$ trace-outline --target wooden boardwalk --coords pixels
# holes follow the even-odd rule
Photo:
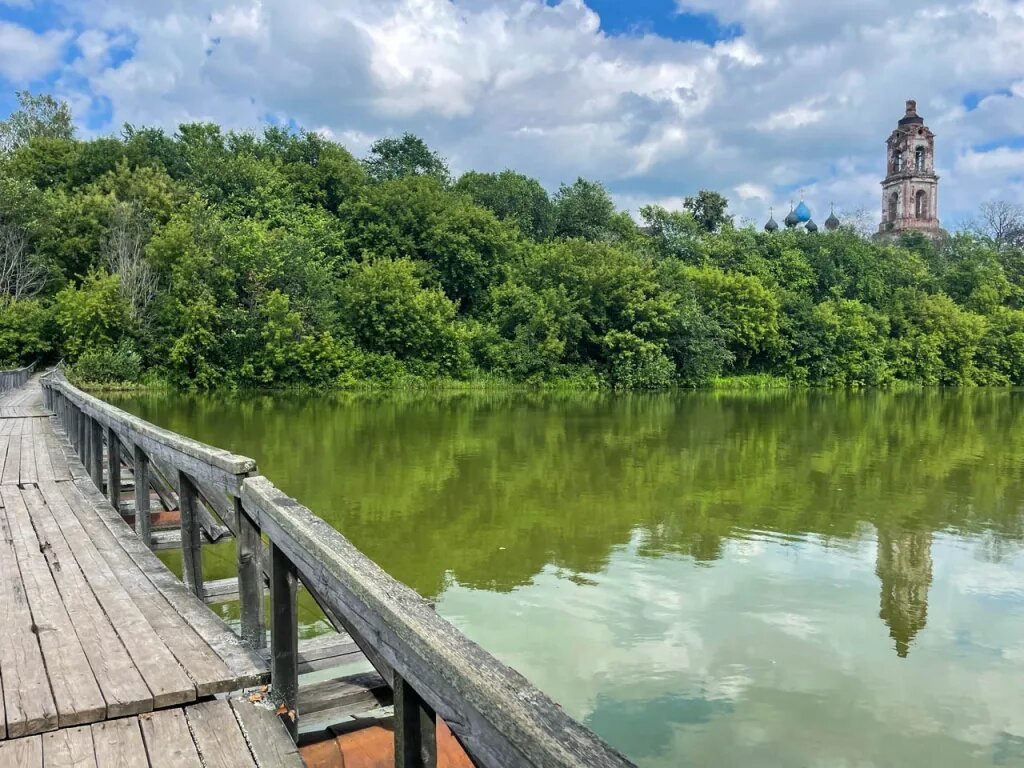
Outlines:
[[[27,698],[35,708],[31,728],[45,735],[11,742],[9,764],[24,765],[23,756],[66,766],[73,737],[87,754],[90,736],[96,763],[106,723],[116,722],[137,749],[140,740],[152,765],[225,765],[289,765],[295,741],[305,750],[339,744],[351,731],[376,720],[344,718],[392,704],[390,749],[376,754],[374,764],[421,768],[456,765],[441,756],[456,746],[461,765],[566,768],[630,768],[631,762],[567,714],[556,703],[437,614],[430,603],[386,573],[339,532],[259,473],[255,461],[158,427],[76,388],[58,369],[42,378],[43,401],[56,418],[33,416],[40,405],[34,383],[0,404],[15,411],[0,476],[0,506],[9,525],[8,546],[0,569],[22,593],[9,610],[16,612],[11,649],[16,698],[7,708],[8,736],[31,732],[21,711]],[[183,577],[180,583],[153,555],[155,516],[175,511]],[[237,578],[207,583],[204,578],[202,544],[233,535]],[[329,638],[300,641],[297,593],[301,586],[336,632]],[[201,698],[265,680],[269,661],[271,683],[266,694],[280,718],[244,697],[200,702]],[[237,595],[240,641],[215,618],[204,602]],[[354,658],[367,662],[375,671],[330,677]],[[154,719],[171,731],[171,717],[177,724],[174,739],[156,740]],[[56,727],[83,728],[78,736],[50,736]],[[343,766],[340,753],[326,762],[311,754],[315,765]],[[123,492],[133,490],[134,502],[127,508]],[[43,659],[33,667],[24,663],[26,655]],[[134,533],[121,516],[133,518]]]
[[[56,422],[43,408],[38,378],[23,387],[0,394],[0,747],[0,766],[180,765],[197,766],[301,765],[296,748],[278,717],[245,697],[213,699],[214,694],[238,693],[269,682],[268,664],[260,654],[251,650],[158,560],[92,483]]]

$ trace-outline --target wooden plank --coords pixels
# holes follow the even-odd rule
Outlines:
[[[244,736],[228,702],[224,700],[215,700],[194,705],[185,709],[190,730],[206,768],[252,768],[256,766]]]
[[[52,484],[55,480],[55,475],[46,441],[46,435],[51,429],[48,421],[41,421],[36,424],[33,436],[38,478],[39,484]]]
[[[297,663],[297,671],[300,676],[314,672],[332,669],[367,660],[358,646],[346,633],[329,633],[315,638],[299,641]],[[269,660],[270,656],[269,650],[264,649],[261,653]]]
[[[95,516],[115,538],[118,544],[177,613],[216,653],[229,669],[238,688],[263,684],[269,680],[269,670],[263,661],[253,652],[243,646],[237,636],[204,604],[193,596],[152,552],[144,546],[89,482],[77,479],[74,484],[91,503],[90,507]]]
[[[23,498],[33,519],[41,548],[65,609],[97,682],[106,705],[105,713],[77,722],[91,722],[105,717],[112,718],[152,710],[153,696],[111,623],[116,615],[104,610],[97,598],[95,589],[81,568],[38,489],[23,490]],[[71,538],[83,550],[88,544],[87,537]],[[64,516],[64,509],[57,509],[58,513]]]
[[[11,437],[9,434],[0,434],[0,478],[1,480],[6,464],[6,459],[9,448]]]
[[[2,473],[0,476],[0,483],[5,484],[17,484],[20,479],[21,459],[21,419],[16,420],[11,420],[11,429],[8,449]]]
[[[0,529],[4,537],[0,544],[0,676],[3,688],[3,706],[5,722],[3,738],[14,738],[55,728],[58,722],[56,706],[52,696],[37,635],[33,631],[34,623],[13,546],[13,539],[5,509],[0,508]]]
[[[116,653],[121,646],[151,696],[148,706],[139,711],[170,706],[195,700],[197,689],[111,569],[115,566],[104,559],[71,510],[61,491],[52,486],[45,491],[46,504],[40,503],[35,515],[39,532],[45,531],[48,539],[53,545],[53,552],[64,560],[63,574],[81,572],[92,591],[116,636],[101,645],[108,656]],[[38,496],[41,503],[44,497],[40,491],[26,492],[26,500]],[[97,675],[110,708],[110,701],[103,679],[97,670]],[[76,542],[74,551],[67,545]],[[134,680],[136,676],[128,674],[129,679]],[[107,631],[104,626],[97,634]]]
[[[377,672],[365,672],[300,686],[298,694],[298,706],[303,722],[309,717],[319,721],[324,718],[315,716],[327,714],[340,718],[389,705],[392,701],[391,689]]]
[[[147,752],[153,756],[159,756],[159,760],[153,764],[163,768],[203,768],[203,763],[200,758],[183,709],[170,709],[152,713],[139,719]]]
[[[476,763],[493,766],[528,764],[558,767],[622,768],[633,763],[572,718],[521,675],[499,661],[434,612],[424,599],[383,571],[335,529],[262,477],[248,477],[242,484],[243,505],[270,541],[284,552],[323,607],[347,618],[357,633],[368,640],[394,671],[410,684],[448,725]]]
[[[201,550],[201,529],[198,517],[198,507],[200,503],[195,485],[191,477],[184,471],[178,472],[180,511],[180,524],[183,560],[182,569],[184,582],[193,594],[201,598],[203,593],[203,568]]]
[[[261,768],[305,768],[297,747],[278,718],[272,711],[242,699],[232,699],[230,703],[257,765]]]
[[[38,482],[38,476],[36,463],[34,433],[36,422],[36,418],[24,419],[21,439],[19,480],[20,484],[29,484]]]
[[[92,543],[108,563],[124,588],[194,683],[197,694],[202,696],[239,689],[245,684],[237,682],[237,675],[231,671],[211,646],[192,628],[130,557],[95,513],[87,501],[73,484],[61,484],[60,490],[75,517]],[[173,579],[175,578],[157,561],[158,565]]]
[[[57,712],[59,726],[64,727],[91,722],[104,717],[106,706],[88,659],[61,598],[35,534],[20,490],[6,486],[0,489],[32,616],[35,626],[39,629],[38,637]]]
[[[66,728],[42,735],[42,759],[46,768],[106,768],[110,764],[105,762],[97,766],[92,734],[89,726],[81,726],[73,728]]]
[[[59,440],[54,422],[50,421],[48,424],[48,429],[43,432],[51,466],[53,473],[52,479],[58,482],[71,480],[72,476],[66,459],[63,450],[59,444]]]
[[[107,721],[92,725],[91,730],[98,768],[149,768],[150,763],[147,757],[139,720],[152,716],[148,713],[139,716]],[[164,756],[159,753],[154,753],[153,766],[164,765]]]
[[[42,768],[42,744],[40,736],[36,735],[0,743],[0,768]]]

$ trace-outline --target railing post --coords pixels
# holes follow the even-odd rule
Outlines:
[[[437,768],[436,714],[423,700],[415,690],[395,671],[393,684],[395,768]]]
[[[250,648],[258,649],[264,648],[266,644],[264,612],[263,574],[262,564],[263,549],[260,529],[247,514],[239,497],[234,497],[235,516],[237,523],[237,537],[236,544],[238,564],[238,578],[241,620],[241,638]]]
[[[149,458],[138,445],[133,445],[133,451],[135,510],[136,508],[135,528],[137,533],[147,547],[151,547],[151,503],[149,489]]]
[[[181,542],[183,554],[183,580],[192,592],[202,600],[204,590],[201,545],[201,529],[198,511],[198,492],[192,479],[186,472],[179,470],[179,499]]]
[[[296,597],[297,573],[294,565],[283,551],[271,542],[271,565],[270,584],[272,617],[271,632],[271,654],[272,658],[271,677],[273,699],[278,705],[281,718],[293,739],[297,741],[298,727],[297,698],[298,681],[297,664],[298,630]]]
[[[80,406],[77,406],[77,415],[78,427],[77,432],[79,441],[78,450],[79,456],[82,462],[83,466],[87,467],[88,442],[87,437],[87,428],[88,430],[87,418],[88,418]]]
[[[88,474],[90,471],[91,436],[90,429],[90,420],[81,407],[79,408],[80,430],[80,447],[79,452],[82,463]]]
[[[94,419],[90,418],[91,426],[90,467],[90,471],[93,482],[102,493],[104,489],[103,482],[103,428],[99,421]]]
[[[112,506],[120,513],[121,479],[121,447],[119,439],[113,428],[107,427],[107,492]]]

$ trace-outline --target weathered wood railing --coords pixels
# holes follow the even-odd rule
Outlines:
[[[238,563],[243,639],[254,648],[264,645],[263,577],[270,577],[272,694],[293,737],[298,729],[298,622],[296,588],[301,581],[336,628],[348,632],[393,691],[395,714],[395,765],[400,767],[437,765],[436,716],[442,717],[476,764],[483,766],[584,766],[600,768],[633,764],[572,718],[522,676],[495,658],[434,612],[431,605],[411,589],[393,579],[334,528],[256,473],[255,462],[164,430],[76,389],[60,373],[43,378],[47,406],[57,413],[95,482],[102,483],[103,440],[107,439],[109,489],[119,489],[119,452],[124,445],[133,453],[136,475],[137,530],[145,537],[148,528],[139,522],[150,505],[145,470],[151,458],[178,472],[185,582],[199,595],[203,595],[199,507],[206,503],[238,538]]]
[[[25,367],[0,371],[0,392],[4,392],[21,387],[26,384],[34,369],[35,363]]]

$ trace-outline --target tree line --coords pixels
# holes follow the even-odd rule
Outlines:
[[[900,381],[928,385],[1004,385],[1024,383],[1024,211],[1003,202],[986,206],[978,226],[937,243],[909,235],[894,243],[873,243],[849,228],[813,234],[796,230],[766,234],[734,223],[723,196],[702,190],[677,211],[647,205],[639,223],[616,206],[602,184],[580,178],[550,194],[538,181],[515,172],[451,174],[445,160],[414,135],[380,139],[362,160],[316,133],[271,126],[260,134],[227,131],[207,122],[181,125],[176,133],[126,124],[120,136],[78,140],[67,104],[23,91],[19,109],[0,125],[0,365],[63,359],[77,379],[94,383],[160,380],[181,388],[396,385],[450,379],[641,389],[708,385],[726,376],[832,387],[880,386]]]

